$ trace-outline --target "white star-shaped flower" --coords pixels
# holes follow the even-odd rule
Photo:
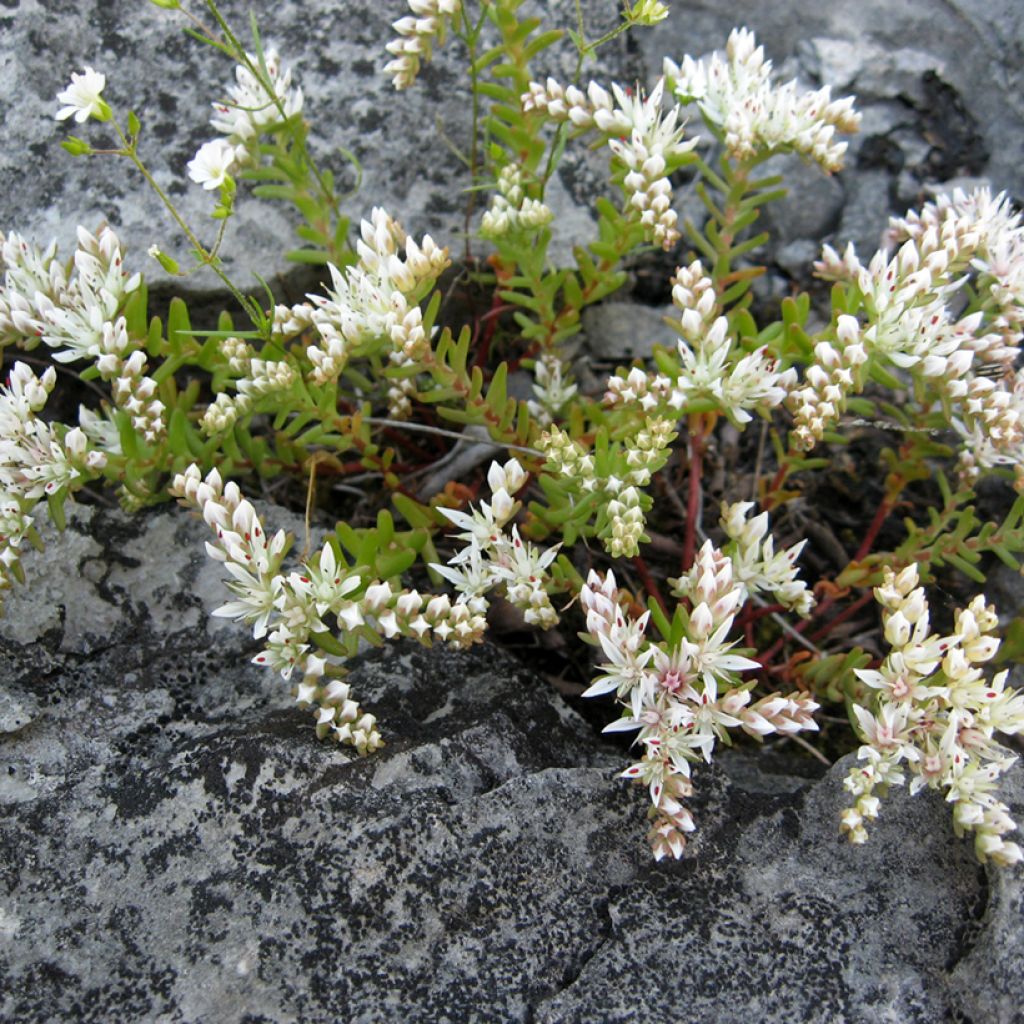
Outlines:
[[[193,160],[187,164],[190,179],[207,190],[213,190],[221,187],[232,171],[237,161],[235,148],[224,139],[216,139],[202,145]]]
[[[56,119],[63,120],[73,116],[79,124],[91,117],[103,121],[108,120],[110,116],[109,108],[100,95],[105,86],[105,76],[86,65],[82,73],[72,73],[71,84],[57,95],[58,102],[66,105],[57,110]]]

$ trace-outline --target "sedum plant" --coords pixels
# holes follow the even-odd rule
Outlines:
[[[889,248],[868,259],[826,246],[814,270],[832,289],[821,310],[803,293],[766,314],[753,303],[760,210],[784,194],[784,183],[761,167],[773,155],[792,152],[834,174],[859,120],[853,100],[778,82],[750,31],[734,30],[720,55],[668,59],[653,86],[586,79],[584,69],[611,38],[664,19],[664,3],[624,3],[617,28],[590,39],[580,4],[573,27],[522,16],[521,0],[408,0],[383,69],[398,90],[408,89],[446,38],[459,38],[469,61],[468,211],[487,262],[467,256],[460,269],[492,298],[491,310],[467,323],[442,310],[441,278],[454,261],[443,244],[410,237],[388,211],[372,207],[356,230],[332,173],[313,160],[298,80],[255,30],[245,44],[210,0],[187,12],[177,0],[152,0],[187,19],[187,31],[234,62],[234,76],[212,106],[214,135],[182,170],[213,197],[212,232],[189,224],[146,166],[142,117],[105,98],[105,76],[87,67],[59,95],[58,119],[92,124],[95,139],[66,138],[64,146],[76,158],[129,160],[159,196],[188,245],[186,254],[149,250],[168,274],[214,273],[235,305],[212,329],[197,330],[182,299],[172,300],[165,319],[150,315],[143,276],[129,271],[114,231],[81,229],[70,262],[14,233],[1,239],[0,344],[30,352],[40,347],[103,397],[70,424],[46,415],[57,372],[16,359],[0,392],[0,588],[23,582],[25,544],[38,546],[37,505],[62,527],[65,503],[84,488],[109,485],[130,511],[175,498],[204,518],[231,598],[214,613],[247,624],[260,648],[254,659],[292,682],[295,699],[314,713],[316,733],[371,755],[386,740],[345,679],[348,658],[395,637],[461,646],[482,642],[494,611],[509,607],[524,629],[575,631],[594,651],[594,675],[584,697],[613,696],[622,711],[606,730],[632,736],[636,755],[622,775],[647,787],[653,855],[680,857],[695,823],[688,806],[693,768],[738,733],[806,741],[829,707],[845,708],[859,755],[846,783],[854,801],[837,826],[862,843],[888,785],[944,791],[957,833],[973,832],[978,859],[1011,866],[1023,858],[996,782],[1016,756],[996,738],[1024,730],[1024,699],[988,668],[1000,648],[996,612],[979,594],[934,634],[924,585],[952,569],[974,584],[995,559],[1016,570],[1024,547],[1024,380],[1017,365],[1024,320],[1024,226],[1004,195],[954,192],[891,224]],[[834,579],[809,580],[800,560],[806,541],[779,544],[768,522],[796,507],[800,486],[828,463],[814,449],[844,444],[846,426],[867,421],[890,432],[884,495],[853,556]],[[584,310],[622,288],[635,261],[653,248],[672,253],[675,345],[614,372],[595,394],[578,378],[571,344]],[[291,259],[325,268],[321,286],[297,304],[242,291],[219,259],[238,202],[287,201],[301,218]],[[288,560],[293,539],[265,524],[249,498],[267,477],[291,479],[313,499],[318,474],[378,489],[376,520],[339,521],[318,552]],[[596,201],[593,237],[577,239],[570,267],[554,264],[548,186],[566,151],[587,144],[607,161],[609,191]],[[709,453],[724,430],[760,432],[755,502],[727,485],[716,528],[703,532]],[[840,626],[866,612],[873,594],[882,609],[878,636],[848,647]],[[579,53],[571,81],[543,74],[545,52],[566,35]],[[928,515],[891,520],[924,480],[935,481]],[[695,189],[707,219],[679,221],[675,192]],[[983,479],[1006,500],[994,520],[975,503]],[[1009,656],[1021,653],[1018,622],[1007,631]]]

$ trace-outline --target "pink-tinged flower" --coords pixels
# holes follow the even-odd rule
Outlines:
[[[229,177],[237,162],[236,149],[223,139],[217,139],[206,143],[198,149],[195,158],[187,164],[190,179],[207,190],[219,189]]]
[[[76,122],[82,123],[91,117],[103,122],[110,119],[111,113],[109,106],[102,99],[100,95],[105,86],[105,76],[86,66],[82,73],[72,73],[71,84],[57,95],[58,102],[65,104],[55,115],[56,119],[61,120],[74,116]]]

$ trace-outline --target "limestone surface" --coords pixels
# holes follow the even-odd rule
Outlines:
[[[874,248],[889,213],[920,201],[932,186],[969,176],[1024,197],[1024,85],[1019,57],[1024,40],[1024,8],[1014,0],[868,0],[857,4],[828,0],[733,6],[700,2],[672,3],[670,17],[658,26],[603,48],[583,69],[583,78],[653,86],[665,56],[701,55],[723,46],[729,30],[741,21],[755,31],[781,74],[857,95],[865,116],[863,132],[852,144],[848,169],[830,183],[796,166],[796,200],[774,212],[782,244],[809,237]],[[78,223],[93,229],[106,220],[122,234],[133,267],[145,268],[155,283],[167,278],[145,252],[153,243],[185,259],[185,248],[158,200],[125,161],[69,158],[58,145],[66,131],[53,120],[56,93],[86,64],[107,74],[107,97],[118,110],[136,109],[143,118],[142,151],[159,183],[206,240],[215,235],[211,195],[187,180],[186,164],[213,132],[207,121],[233,72],[223,57],[182,34],[183,19],[138,0],[5,0],[0,6],[0,91],[6,98],[5,145],[0,153],[0,230],[17,230],[44,243],[54,236],[69,253]],[[303,88],[317,157],[347,189],[357,178],[343,152],[353,153],[362,168],[362,186],[346,206],[356,222],[375,205],[384,205],[414,233],[429,231],[457,255],[463,254],[467,176],[456,152],[468,148],[470,106],[462,73],[467,54],[457,42],[443,47],[414,87],[398,95],[382,72],[391,22],[407,11],[403,0],[282,0],[273,4],[223,0],[224,13],[243,34],[253,7],[267,45],[276,45]],[[285,298],[297,300],[304,285],[281,255],[296,244],[290,212],[280,205],[241,198],[223,250],[226,268],[246,287],[262,276]],[[567,263],[573,245],[590,237],[589,205],[606,187],[603,159],[572,146],[548,195],[556,211],[553,257]],[[586,0],[582,5],[591,39],[615,25],[621,6],[619,0]],[[537,73],[570,81],[577,57],[565,39],[538,62]],[[575,0],[529,1],[523,11],[545,9],[560,26],[574,25]],[[98,147],[106,142],[103,126],[91,123],[74,129]],[[215,291],[215,278],[201,274],[183,283],[192,292]]]
[[[30,584],[9,596],[0,641],[0,1017],[9,1022],[421,1022],[702,1020],[707,1022],[978,1021],[1013,1024],[1023,1000],[1020,873],[986,871],[951,834],[948,808],[934,796],[893,792],[867,846],[852,849],[838,834],[846,761],[819,778],[812,765],[781,750],[727,755],[696,772],[698,830],[682,862],[654,864],[643,841],[644,793],[615,777],[627,754],[608,747],[549,687],[494,647],[459,653],[406,646],[369,653],[353,669],[353,689],[380,720],[388,746],[367,759],[315,740],[310,715],[292,703],[281,680],[249,663],[253,645],[245,630],[207,616],[224,598],[216,566],[202,552],[206,526],[173,507],[135,517],[80,507],[62,536],[46,531],[47,551],[24,559]],[[1024,812],[1024,771],[1010,774],[1002,793],[1018,816]],[[272,507],[266,521],[301,530],[301,523]]]

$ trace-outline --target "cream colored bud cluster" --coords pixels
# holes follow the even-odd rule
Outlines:
[[[537,82],[530,82],[528,92],[522,95],[520,102],[524,113],[535,111],[543,112],[546,117],[559,123],[568,121],[577,128],[584,129],[595,127],[606,134],[624,135],[633,128],[623,112],[614,110],[612,97],[597,82],[591,82],[585,92],[573,85],[564,88],[554,79],[549,77],[543,85]]]
[[[769,519],[767,511],[748,519],[754,502],[742,502],[732,504],[722,503],[720,525],[733,543],[726,548],[734,576],[746,589],[744,602],[749,595],[771,593],[780,604],[803,617],[809,616],[815,604],[813,596],[806,583],[798,579],[796,562],[806,543],[804,539],[788,548],[775,551],[774,539],[769,530]]]
[[[236,395],[221,391],[207,409],[200,423],[203,431],[210,435],[230,429],[239,418],[250,413],[255,402],[266,395],[282,393],[291,389],[297,379],[296,371],[287,360],[268,361],[253,356],[243,360],[248,363],[247,375],[234,382]],[[240,364],[243,359],[236,359]]]
[[[719,315],[713,282],[698,259],[687,267],[678,268],[673,279],[673,302],[680,310],[679,334],[683,335],[677,346],[681,365],[675,379],[660,373],[649,374],[637,368],[608,380],[605,403],[613,407],[638,402],[646,412],[666,404],[671,410],[679,410],[696,399],[710,399],[718,403],[723,413],[738,425],[752,420],[751,410],[766,413],[781,403],[796,382],[796,371],[792,368],[780,373],[775,359],[765,347],[746,353],[730,334],[728,319]]]
[[[643,535],[645,520],[644,512],[641,503],[641,495],[637,488],[630,486],[616,488],[617,481],[614,477],[605,482],[605,493],[610,496],[605,508],[607,519],[607,529],[603,538],[606,549],[613,557],[635,557],[639,552],[639,545]]]
[[[421,358],[430,347],[418,300],[449,264],[447,248],[438,247],[428,235],[419,244],[405,234],[400,225],[382,209],[374,207],[370,219],[361,223],[361,236],[357,244],[358,264],[343,271],[329,264],[333,287],[325,295],[309,294],[310,302],[291,307],[278,306],[274,315],[274,335],[286,339],[311,327],[319,333],[318,344],[311,344],[305,351],[312,365],[308,378],[319,386],[335,381],[353,354],[362,355],[383,345],[393,363],[400,364]]]
[[[789,441],[797,450],[810,451],[822,438],[826,430],[836,423],[846,408],[849,395],[861,389],[863,382],[859,371],[867,360],[867,352],[859,340],[860,332],[857,318],[844,313],[837,318],[835,329],[835,345],[828,341],[817,342],[814,349],[814,362],[806,369],[803,385],[790,391],[785,403],[794,415],[794,422]]]
[[[669,447],[676,436],[674,419],[649,417],[635,435],[625,442],[625,472],[599,474],[593,457],[564,431],[554,428],[544,433],[538,443],[546,458],[546,469],[554,475],[572,479],[574,488],[583,493],[597,492],[606,497],[608,502],[599,510],[598,531],[608,552],[615,557],[632,557],[638,554],[645,524],[644,499],[639,489],[648,485],[654,472],[663,466],[668,457]]]
[[[646,417],[644,424],[627,444],[626,451],[626,464],[630,469],[628,483],[641,487],[647,487],[654,473],[661,469],[667,460],[670,446],[677,436],[675,419],[662,417]]]
[[[404,17],[393,23],[392,27],[398,34],[398,38],[388,43],[386,49],[393,58],[384,68],[385,74],[391,75],[394,87],[399,90],[407,88],[413,84],[420,70],[422,62],[431,59],[434,40],[443,43],[447,24],[461,13],[461,0],[408,0],[411,15]]]
[[[31,510],[39,499],[57,494],[85,482],[83,475],[101,471],[107,462],[105,454],[94,450],[85,432],[79,427],[69,429],[59,424],[47,422],[39,417],[56,382],[56,372],[51,366],[38,378],[26,363],[16,362],[10,371],[6,386],[0,386],[0,591],[9,589],[14,579],[23,578],[20,563],[20,547],[32,529]]]
[[[661,108],[664,91],[664,80],[660,79],[648,97],[641,92],[635,97],[629,97],[617,86],[612,87],[619,107],[632,126],[627,138],[610,137],[607,144],[625,171],[623,182],[630,210],[635,212],[648,240],[668,251],[679,241],[678,217],[672,206],[672,190],[668,175],[697,144],[696,138],[684,142],[679,106],[675,105],[665,114]]]
[[[628,407],[638,403],[645,412],[655,411],[660,405],[666,405],[677,411],[682,408],[684,397],[673,389],[672,382],[668,377],[662,374],[649,373],[638,367],[633,367],[626,371],[620,371],[620,375],[608,378],[604,400],[605,404],[613,408]]]
[[[648,96],[640,89],[635,95],[616,84],[611,85],[613,98],[596,83],[591,83],[586,93],[573,86],[564,89],[550,77],[545,84],[531,82],[529,91],[520,98],[524,112],[539,110],[555,121],[568,121],[581,130],[595,128],[607,136],[606,141],[614,156],[613,164],[621,174],[629,211],[643,227],[648,240],[669,250],[678,241],[677,216],[672,207],[672,193],[668,175],[680,166],[686,156],[697,144],[697,138],[684,142],[678,104],[663,112],[664,80],[659,81]]]
[[[391,419],[403,421],[409,419],[412,414],[411,398],[416,394],[416,386],[413,377],[404,377],[391,380],[386,392],[388,415]]]
[[[1024,224],[1005,192],[992,197],[990,189],[983,187],[966,194],[961,188],[937,197],[918,212],[912,211],[904,218],[893,218],[890,222],[890,237],[893,241],[912,240],[923,253],[939,247],[951,255],[950,272],[970,271],[976,277],[975,289],[981,300],[988,328],[1005,337],[1005,352],[986,354],[985,361],[1012,364],[1024,325]]]
[[[533,370],[534,380],[532,388],[535,397],[527,402],[530,414],[540,426],[550,426],[578,392],[577,384],[572,383],[565,364],[557,352],[544,352],[535,359]]]
[[[678,266],[671,280],[673,305],[680,311],[682,334],[688,340],[697,340],[714,323],[720,311],[714,282],[698,258],[686,267]]]
[[[708,541],[702,548],[689,575],[676,586],[692,603],[684,638],[675,646],[648,641],[645,633],[649,612],[634,620],[622,610],[622,601],[611,570],[603,577],[592,571],[581,591],[580,602],[586,614],[587,631],[606,659],[584,697],[614,693],[625,709],[624,716],[604,731],[638,731],[637,742],[643,750],[642,757],[621,774],[649,787],[652,824],[648,836],[655,858],[680,857],[695,822],[681,801],[692,794],[691,762],[711,761],[714,745],[732,728],[740,728],[758,739],[773,732],[785,735],[816,727],[812,716],[818,705],[807,694],[770,695],[751,705],[749,687],[739,679],[739,673],[758,667],[756,662],[733,652],[727,637],[747,590],[734,576],[731,560]]]
[[[128,337],[125,319],[121,316],[115,323],[104,323],[99,344],[101,355],[95,360],[102,379],[111,384],[111,395],[115,406],[129,414],[133,429],[144,436],[149,443],[157,443],[166,433],[165,404],[156,397],[158,386],[153,378],[145,375],[147,364],[146,353],[135,347]]]
[[[911,774],[910,792],[914,794],[926,787],[944,790],[953,808],[954,828],[958,835],[973,831],[977,858],[1007,867],[1024,859],[1020,846],[1002,837],[1017,827],[1005,806],[995,796],[996,781],[1016,760],[1016,755],[994,739],[997,732],[1013,735],[1024,731],[1024,695],[1006,687],[1006,670],[987,679],[983,668],[998,652],[997,615],[981,594],[955,616],[953,633],[943,636],[931,633],[928,601],[914,564],[897,573],[889,569],[874,595],[882,607],[883,633],[891,649],[879,669],[856,669],[856,676],[874,693],[869,706],[854,704],[852,708],[864,743],[857,755],[862,764],[852,769],[845,784],[857,802],[842,815],[841,828],[855,844],[867,841],[866,823],[878,815],[877,789],[904,782],[904,768]]]
[[[672,206],[671,184],[666,174],[667,162],[662,154],[649,148],[642,139],[633,138],[628,145],[614,139],[609,140],[609,146],[627,170],[623,182],[628,195],[629,206],[639,213],[639,219],[648,240],[666,250],[673,248],[681,236],[677,228],[678,216]]]
[[[578,442],[572,440],[568,433],[554,426],[539,437],[538,445],[546,459],[546,468],[556,477],[571,479],[576,487],[585,494],[600,489],[594,457]]]
[[[681,67],[666,58],[663,72],[677,98],[684,104],[696,101],[705,119],[723,134],[727,149],[734,158],[744,160],[778,151],[795,151],[813,160],[830,172],[841,169],[847,145],[835,139],[837,132],[856,132],[861,118],[853,109],[853,97],[833,101],[828,87],[812,92],[801,91],[795,81],[779,86],[771,85],[771,62],[765,59],[763,48],[757,45],[752,31],[735,28],[728,38],[724,60],[716,54],[708,61],[696,61],[687,55]]]
[[[209,556],[224,564],[230,578],[226,584],[234,599],[214,610],[214,616],[244,621],[252,626],[254,638],[264,640],[264,647],[252,660],[276,671],[288,680],[298,667],[304,675],[297,692],[299,701],[316,704],[317,733],[354,746],[363,754],[382,745],[373,715],[364,714],[352,700],[347,685],[336,679],[345,670],[314,653],[317,635],[330,631],[324,619],[331,616],[342,635],[362,632],[387,638],[402,636],[428,643],[435,638],[463,647],[482,638],[486,620],[465,603],[453,603],[446,595],[424,596],[414,590],[394,589],[388,581],[366,581],[339,563],[333,545],[328,540],[317,559],[286,575],[281,566],[288,544],[283,530],[268,539],[260,518],[233,482],[224,483],[215,469],[204,478],[195,464],[174,479],[170,492],[200,513],[216,535],[216,542],[206,545]],[[324,686],[325,674],[333,678]]]
[[[432,564],[431,568],[453,584],[458,594],[456,607],[466,607],[480,618],[489,606],[485,594],[496,587],[502,587],[509,602],[522,611],[525,623],[547,629],[558,623],[558,616],[547,593],[548,569],[557,554],[558,544],[542,552],[523,539],[514,525],[507,534],[504,529],[522,506],[512,496],[526,485],[528,476],[516,459],[510,459],[503,465],[493,462],[486,477],[493,496],[468,513],[453,509],[439,509],[445,516],[464,531],[456,535],[465,545],[444,564]]]
[[[416,590],[394,591],[386,581],[368,586],[361,606],[384,638],[407,637],[426,643],[433,637],[457,647],[463,648],[482,641],[486,628],[486,619],[468,602],[453,601],[446,595],[422,595]]]
[[[245,376],[249,373],[251,361],[255,356],[255,350],[244,340],[237,337],[224,337],[218,345],[221,354],[232,371],[240,376]]]
[[[511,233],[527,233],[538,230],[551,222],[553,215],[551,209],[542,202],[526,195],[520,170],[515,165],[507,164],[500,172],[497,184],[498,191],[493,198],[489,209],[482,215],[481,236],[496,239]]]
[[[375,716],[365,712],[352,697],[351,686],[336,674],[342,670],[325,659],[312,654],[307,656],[302,667],[303,677],[295,691],[296,702],[303,706],[313,706],[316,723],[316,734],[320,740],[331,738],[340,744],[353,746],[360,755],[368,755],[385,745],[378,730]]]

